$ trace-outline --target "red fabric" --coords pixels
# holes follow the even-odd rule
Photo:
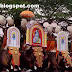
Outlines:
[[[47,51],[50,45],[51,41],[47,41],[47,47],[46,49]]]
[[[51,41],[50,45],[49,50],[53,50],[55,46],[55,41]]]

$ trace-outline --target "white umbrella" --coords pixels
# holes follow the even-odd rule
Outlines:
[[[2,25],[6,24],[6,20],[4,16],[2,15],[0,15],[0,24]]]
[[[58,26],[55,28],[55,33],[56,33],[60,32],[61,28],[62,27]]]
[[[0,15],[0,20],[5,20],[5,17],[2,15]]]
[[[47,30],[50,34],[51,33],[53,28],[50,24],[47,28]]]
[[[49,25],[49,23],[48,22],[44,22],[43,25],[46,29]]]
[[[68,26],[67,28],[68,32],[69,30],[71,34],[72,32],[72,26]]]
[[[14,23],[14,19],[13,21],[12,17],[8,16],[6,19],[8,23],[8,25],[13,25]]]

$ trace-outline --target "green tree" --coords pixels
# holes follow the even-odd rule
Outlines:
[[[59,20],[63,19],[66,20],[67,18],[72,16],[72,0],[0,0],[0,3],[11,4],[27,4],[25,5],[30,4],[39,4],[39,9],[37,10],[40,10],[41,8],[40,15],[38,12],[36,9],[37,8],[32,8],[32,10],[30,7],[30,11],[31,10],[34,12],[35,12],[36,19],[37,18],[47,18],[47,20],[54,19]],[[18,20],[19,21],[21,19],[19,15],[20,13],[21,12],[27,9],[25,8],[21,8],[15,9],[17,8],[9,9],[5,9],[7,8],[3,9],[1,7],[0,12],[0,14],[4,14],[6,17],[6,13],[7,14],[13,15],[15,22]],[[7,12],[3,12],[3,10],[7,10]]]
[[[18,25],[19,25],[21,20],[20,13],[25,10],[27,9],[25,8],[16,8],[18,9],[14,8],[10,9],[11,8],[0,8],[0,14],[5,16],[6,17],[9,15],[13,17],[14,19],[15,24]],[[28,1],[24,0],[0,0],[0,4],[6,4],[4,5],[9,4],[9,5],[12,4],[13,6],[13,4],[17,5],[15,4],[26,4],[24,5],[30,4]]]
[[[44,17],[48,19],[48,20],[53,19],[59,19],[57,20],[63,19],[67,19],[67,18],[72,16],[72,0],[33,0],[29,1],[31,0],[27,0],[33,4],[39,4],[40,8],[42,9],[41,14],[41,15],[38,15],[38,12],[37,15],[39,17]],[[43,13],[45,15],[42,16]]]

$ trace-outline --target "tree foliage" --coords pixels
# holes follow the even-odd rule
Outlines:
[[[16,8],[18,9],[14,8],[10,9],[8,8],[0,8],[0,14],[5,16],[6,18],[8,15],[13,17],[15,21],[15,24],[20,24],[21,19],[20,14],[22,11],[26,10],[26,8]],[[0,0],[0,4],[6,4],[4,5],[9,4],[13,4],[11,5],[16,4],[14,5],[19,4],[27,4],[25,5],[30,4],[28,1],[24,0]]]
[[[11,4],[27,4],[25,5],[30,4],[39,4],[39,9],[38,10],[40,10],[41,8],[40,15],[36,9],[35,10],[34,8],[29,10],[33,10],[31,11],[35,12],[35,13],[36,18],[47,18],[47,20],[54,19],[58,20],[63,19],[67,19],[67,18],[72,16],[72,0],[0,0],[0,3]],[[13,15],[13,16],[15,20],[19,20],[20,18],[19,14],[21,14],[19,13],[23,11],[27,9],[25,8],[17,8],[19,9],[14,8],[12,9],[0,9],[0,14],[4,14],[7,15],[5,14]],[[5,10],[9,11],[5,13],[4,11],[4,13],[1,11]]]
[[[42,9],[41,13],[44,13],[44,16],[43,16],[42,15],[38,17],[45,17],[48,19],[59,19],[57,20],[63,19],[67,19],[67,18],[72,16],[72,0],[31,0],[31,4],[32,3],[35,4],[33,3],[39,4],[40,8]],[[28,0],[29,1],[30,3],[30,0]]]

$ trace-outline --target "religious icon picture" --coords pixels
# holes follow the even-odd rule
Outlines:
[[[13,33],[12,38],[14,41],[15,39],[15,33]]]
[[[61,39],[61,43],[59,44],[61,44],[60,48],[61,52],[62,50],[66,50],[65,45],[65,38],[63,37],[61,37],[60,41]]]
[[[58,33],[57,40],[57,50],[60,51],[68,51],[68,40],[67,33],[66,33],[63,31],[62,31]]]
[[[7,32],[7,45],[11,47],[18,47],[19,49],[20,45],[20,30],[19,32],[18,28],[14,27],[10,27]]]
[[[38,28],[34,28],[32,32],[32,45],[36,45],[41,46],[42,44],[42,33],[40,29]]]
[[[41,43],[41,38],[40,40],[38,29],[36,29],[33,39],[33,43]]]

